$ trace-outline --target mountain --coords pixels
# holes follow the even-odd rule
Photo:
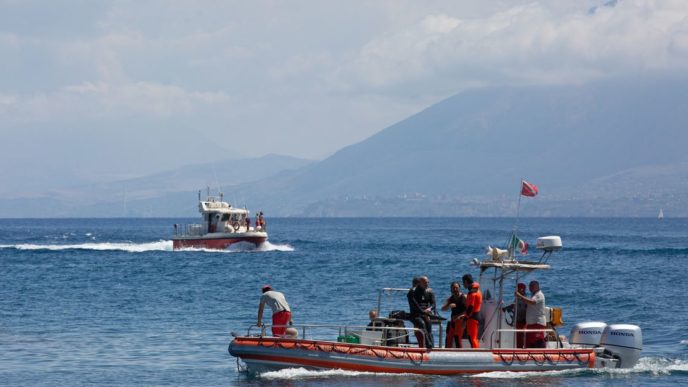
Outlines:
[[[215,194],[218,190],[225,190],[225,198],[238,205],[251,204],[249,196],[234,195],[232,191],[233,186],[248,182],[260,180],[309,165],[313,161],[287,156],[270,154],[262,157],[234,160],[227,160],[191,165],[149,175],[143,177],[104,183],[71,186],[40,193],[30,197],[0,200],[0,214],[5,217],[43,216],[62,217],[82,217],[157,216],[161,217],[174,216],[195,216],[197,209],[197,191],[210,187]],[[27,198],[35,203],[40,202],[45,205],[24,207]]]
[[[230,159],[240,159],[246,157],[235,149],[226,149],[223,142],[211,140],[195,130],[187,128],[180,124],[160,122],[141,119],[119,120],[117,125],[104,121],[81,121],[76,116],[74,122],[58,125],[49,123],[33,124],[0,123],[1,138],[0,147],[0,198],[20,198],[28,196],[43,195],[50,190],[72,186],[104,183],[144,176],[163,170],[179,168],[192,162],[207,162]]]
[[[646,80],[617,79],[577,85],[528,87],[501,87],[470,90],[449,98],[358,143],[344,148],[329,158],[305,168],[293,175],[239,188],[238,192],[253,192],[255,200],[283,215],[308,215],[312,213],[335,214],[348,199],[383,200],[394,198],[425,197],[441,202],[448,197],[480,207],[480,202],[500,200],[515,201],[520,177],[541,184],[544,192],[568,192],[573,201],[579,186],[602,181],[623,171],[654,165],[676,165],[676,172],[684,171],[680,166],[688,161],[688,154],[684,148],[688,141],[688,110],[683,108],[688,102],[688,79],[653,78]],[[365,206],[346,215],[367,215],[372,206]],[[383,214],[390,215],[404,213],[403,209],[396,207]],[[634,191],[614,191],[623,196]],[[318,211],[313,210],[313,203],[320,203]],[[487,214],[474,209],[469,213]],[[649,176],[659,172],[648,169]]]
[[[185,167],[158,174],[84,187],[78,186],[42,195],[51,206],[28,214],[11,201],[0,202],[1,216],[136,216],[143,214],[158,216],[193,215],[196,203],[194,191],[207,185],[222,187],[228,199],[236,205],[248,205],[276,216],[514,216],[521,177],[539,185],[542,190],[537,200],[523,200],[521,215],[526,216],[655,216],[659,207],[672,216],[688,216],[688,154],[685,150],[688,138],[688,78],[650,77],[645,79],[622,78],[571,85],[495,87],[469,90],[459,93],[381,131],[362,142],[345,147],[330,157],[319,162],[272,160],[247,160]]]

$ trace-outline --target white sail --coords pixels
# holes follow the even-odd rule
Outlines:
[[[660,208],[658,216],[658,220],[659,218],[660,220],[664,218],[663,210]]]

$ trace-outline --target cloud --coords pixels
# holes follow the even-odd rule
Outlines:
[[[606,0],[559,2],[521,0],[482,2],[463,0],[441,0],[430,2],[403,0],[371,2],[345,1],[317,2],[296,0],[292,2],[216,2],[201,5],[191,2],[100,1],[84,14],[80,2],[62,3],[54,8],[68,15],[67,19],[46,18],[42,3],[18,3],[0,16],[5,27],[0,34],[0,55],[6,58],[0,66],[13,76],[0,79],[0,128],[15,122],[52,121],[107,118],[110,123],[123,117],[182,118],[208,130],[208,134],[230,140],[239,134],[226,129],[234,125],[248,143],[273,136],[275,145],[264,152],[285,152],[310,157],[320,156],[369,135],[463,89],[488,85],[567,83],[619,75],[641,76],[650,72],[685,72],[688,68],[688,2],[681,0],[619,0],[612,6],[602,6]],[[282,147],[293,132],[300,138],[319,139],[316,145],[301,143]]]
[[[0,47],[11,48],[15,48],[17,47],[21,44],[22,38],[15,34],[8,33],[4,33],[0,32]]]
[[[464,19],[448,14],[439,14],[420,17],[414,24],[395,32],[375,37],[363,46],[344,72],[354,84],[382,91],[387,88],[395,89],[404,84],[423,85],[432,89],[443,83],[450,89],[470,80],[496,84],[511,83],[542,83],[581,82],[595,77],[653,71],[685,71],[688,67],[688,53],[686,49],[686,32],[688,28],[688,2],[667,0],[663,1],[620,1],[613,7],[600,7],[593,12],[562,10],[535,3],[515,6],[480,18]]]
[[[432,15],[424,18],[421,22],[422,27],[426,30],[428,34],[447,34],[454,30],[460,23],[460,20],[444,15],[438,15],[436,16]]]
[[[84,120],[110,118],[120,118],[124,115],[140,115],[151,117],[165,118],[187,114],[209,107],[227,105],[231,98],[223,92],[213,91],[189,91],[177,86],[143,82],[120,84],[112,84],[104,82],[87,82],[80,84],[67,86],[56,92],[50,93],[39,93],[28,96],[0,94],[0,115],[5,122],[21,123],[71,119]]]

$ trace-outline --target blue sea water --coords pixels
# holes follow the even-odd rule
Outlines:
[[[251,376],[237,371],[236,362],[227,352],[231,331],[242,332],[255,321],[261,285],[268,283],[285,294],[292,307],[295,323],[365,324],[381,287],[408,287],[412,277],[426,273],[440,299],[448,295],[448,284],[465,273],[478,274],[470,259],[483,256],[486,245],[504,246],[515,219],[269,219],[270,244],[262,250],[238,249],[227,251],[171,251],[172,223],[190,223],[185,219],[0,219],[0,385],[154,384],[181,385],[458,385],[647,385],[688,384],[688,219],[520,219],[519,236],[532,244],[537,236],[561,235],[565,248],[551,259],[552,270],[534,275],[540,282],[549,304],[563,307],[566,333],[575,322],[594,320],[637,324],[643,328],[644,348],[640,363],[632,370],[529,373],[514,374],[506,372],[454,377],[373,374],[338,371],[316,372],[296,369]]]

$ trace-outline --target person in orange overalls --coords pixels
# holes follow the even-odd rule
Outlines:
[[[480,311],[482,303],[482,294],[478,283],[473,281],[471,274],[465,274],[462,278],[463,285],[468,291],[466,302],[466,310],[465,319],[466,329],[472,348],[479,348],[478,333],[478,314]]]

